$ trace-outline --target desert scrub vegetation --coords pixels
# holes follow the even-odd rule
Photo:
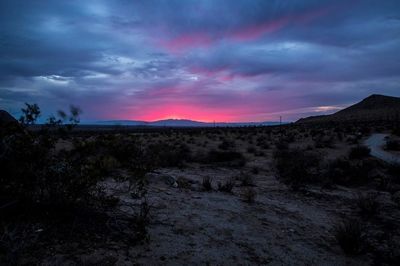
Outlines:
[[[354,255],[360,253],[362,249],[363,245],[363,227],[360,221],[356,219],[346,219],[339,224],[335,226],[334,231],[334,235],[336,240],[344,252],[349,255]]]
[[[342,158],[338,158],[328,162],[325,166],[325,170],[323,172],[326,181],[334,184],[338,184],[348,186],[356,186],[360,185],[365,184],[371,181],[370,176],[371,171],[379,166],[379,163],[375,160],[371,158],[367,158],[362,160],[357,160],[351,161],[344,157]]]
[[[213,189],[212,186],[212,178],[208,176],[207,176],[203,178],[202,183],[203,189],[206,191],[211,191]]]
[[[106,193],[105,187],[98,185],[109,177],[115,167],[125,167],[134,177],[136,182],[142,184],[142,196],[145,197],[144,174],[152,168],[152,162],[137,142],[121,140],[111,137],[104,136],[92,141],[80,140],[72,136],[71,131],[79,122],[80,109],[71,106],[69,114],[60,111],[57,118],[53,117],[37,131],[33,132],[26,126],[34,124],[40,113],[40,108],[36,105],[27,105],[23,111],[24,117],[20,119],[20,126],[12,132],[8,131],[5,135],[2,129],[0,148],[0,227],[5,228],[15,227],[12,231],[3,229],[0,233],[1,241],[0,246],[0,264],[10,261],[20,264],[19,260],[34,242],[28,242],[27,238],[19,236],[32,231],[24,229],[34,227],[37,223],[40,228],[34,233],[40,243],[48,243],[71,240],[80,242],[97,240],[101,239],[105,242],[111,236],[135,242],[144,237],[146,224],[148,220],[144,219],[148,212],[139,211],[131,216],[119,214],[115,207],[118,203],[118,199]],[[68,150],[56,150],[56,143],[61,138],[70,140],[74,147]],[[14,238],[12,245],[8,244],[10,238]],[[34,256],[41,256],[40,251]]]
[[[386,141],[385,145],[385,149],[391,151],[400,151],[400,141],[398,140],[393,139],[389,138]]]
[[[370,154],[370,149],[367,147],[363,145],[358,145],[358,146],[351,148],[349,152],[349,159],[361,159],[369,156]]]
[[[255,182],[254,178],[251,174],[243,172],[241,172],[237,178],[240,182],[241,186],[255,186]]]
[[[250,187],[243,189],[241,196],[243,201],[250,204],[254,203],[257,196],[257,193],[255,189],[251,187]]]
[[[380,204],[377,198],[378,198],[377,194],[373,193],[366,193],[364,194],[360,193],[357,198],[357,205],[360,211],[361,215],[365,217],[369,217],[376,216],[379,212],[380,208]]]
[[[232,189],[234,188],[235,184],[235,180],[232,178],[228,180],[223,183],[219,182],[218,183],[218,190],[223,192],[232,193]]]
[[[279,149],[275,150],[274,155],[274,164],[278,177],[285,183],[289,185],[292,189],[296,190],[302,187],[307,184],[319,181],[320,171],[320,164],[322,160],[321,156],[317,153],[312,151],[303,150],[298,148],[293,148],[291,149]]]
[[[246,159],[242,153],[235,151],[225,151],[211,150],[202,158],[199,159],[204,163],[212,164],[215,163],[223,164],[231,166],[238,166],[243,167],[246,163]]]

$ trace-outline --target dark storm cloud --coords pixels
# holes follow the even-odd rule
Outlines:
[[[171,108],[179,116],[214,120],[205,109],[211,110],[219,119],[244,120],[258,120],[273,119],[268,113],[286,112],[289,119],[297,118],[301,108],[333,107],[349,104],[372,93],[379,93],[399,96],[400,68],[400,36],[399,1],[356,0],[352,1],[233,1],[227,0],[181,1],[175,0],[117,1],[7,1],[0,2],[0,105],[15,113],[24,101],[34,101],[45,106],[45,111],[75,102],[85,109],[85,118],[138,118],[155,119],[166,116]],[[231,111],[234,105],[238,112]],[[156,111],[145,111],[153,107]]]

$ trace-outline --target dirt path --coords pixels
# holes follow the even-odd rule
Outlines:
[[[400,163],[400,157],[393,154],[382,149],[385,143],[385,137],[389,136],[387,135],[389,134],[372,134],[369,138],[365,140],[365,145],[369,147],[371,150],[371,155],[385,161],[389,163]]]

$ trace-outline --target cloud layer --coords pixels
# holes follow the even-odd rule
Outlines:
[[[253,121],[276,120],[283,114],[284,120],[293,120],[306,115],[332,112],[373,93],[400,96],[400,15],[400,2],[396,0],[333,1],[231,1],[227,0],[181,1],[168,0],[126,1],[26,1],[6,0],[0,2],[0,107],[17,115],[24,102],[37,102],[46,115],[72,104],[79,105],[84,111],[83,120],[112,119],[131,119],[154,120],[168,118],[185,118],[204,121]]]

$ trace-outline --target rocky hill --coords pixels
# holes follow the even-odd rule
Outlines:
[[[388,121],[400,121],[400,98],[388,96],[374,94],[351,106],[330,115],[314,116],[300,119],[295,123],[309,123],[332,122],[349,122],[353,121],[357,122]]]

